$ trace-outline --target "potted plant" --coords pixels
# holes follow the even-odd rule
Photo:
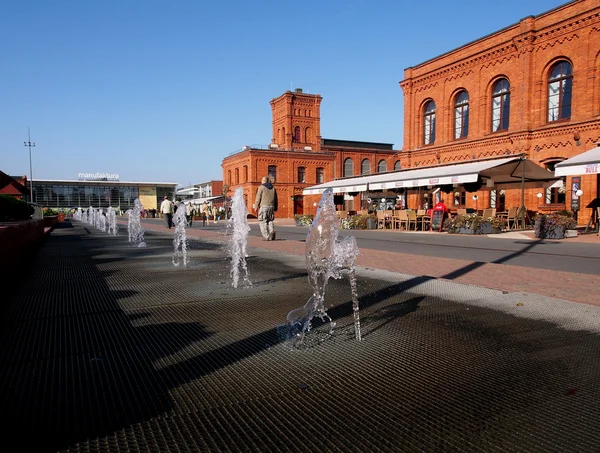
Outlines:
[[[368,214],[360,214],[347,217],[341,220],[341,229],[376,229],[377,224],[377,220],[376,215]]]
[[[564,238],[567,231],[568,230],[576,228],[576,223],[571,212],[564,210],[547,215],[545,214],[535,216],[535,237],[543,239],[560,239]]]
[[[475,214],[465,214],[446,219],[444,223],[444,229],[451,234],[497,234],[502,232],[506,227],[506,221],[495,217],[490,217],[486,219],[479,215]]]
[[[296,226],[309,226],[312,224],[314,217],[313,215],[298,214],[294,214],[294,218]]]

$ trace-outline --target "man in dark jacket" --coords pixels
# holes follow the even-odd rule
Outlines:
[[[253,208],[258,211],[258,217],[260,230],[262,235],[265,240],[275,240],[276,234],[274,227],[274,212],[277,212],[278,206],[277,193],[269,177],[266,176],[262,178],[262,184],[257,191]]]

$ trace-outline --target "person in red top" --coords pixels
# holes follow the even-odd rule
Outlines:
[[[443,199],[440,199],[438,203],[434,206],[434,210],[439,210],[443,211],[447,213],[448,211],[448,209],[446,205],[445,204]]]

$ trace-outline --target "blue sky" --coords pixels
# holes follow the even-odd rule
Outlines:
[[[307,0],[303,1],[173,0],[4,0],[0,6],[0,170],[13,175],[29,174],[29,153],[23,144],[31,127],[33,178],[76,179],[79,172],[119,173],[121,181],[161,181],[184,185],[222,178],[221,159],[245,146],[271,142],[271,111],[269,101],[291,88],[322,95],[321,132],[325,138],[393,143],[398,150],[403,146],[403,96],[399,84],[406,69],[510,25],[529,15],[538,15],[568,2],[564,0],[505,0],[499,3],[476,0],[389,1],[385,0]]]

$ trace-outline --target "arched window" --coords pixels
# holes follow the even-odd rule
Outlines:
[[[378,173],[382,173],[387,171],[387,162],[383,159],[378,162]]]
[[[401,164],[400,160],[397,160],[394,164],[394,170],[401,170],[402,167]]]
[[[324,169],[319,167],[319,168],[316,169],[316,183],[318,184],[322,184],[324,181]]]
[[[353,160],[350,158],[346,158],[344,161],[344,172],[343,176],[345,177],[354,175]]]
[[[466,138],[468,135],[469,107],[469,96],[467,92],[463,90],[457,96],[455,101],[454,110],[454,138],[457,139],[462,138]]]
[[[492,92],[492,132],[508,130],[509,126],[510,106],[510,85],[507,79],[503,78],[500,79],[494,84]]]
[[[564,60],[555,64],[552,68],[548,81],[548,122],[564,119],[569,119],[571,115],[572,87],[572,65]]]
[[[239,183],[239,169],[237,168],[235,168],[235,184],[238,185]]]
[[[285,138],[286,132],[284,127],[283,129],[282,127],[281,132],[279,139],[280,144],[284,144],[285,142]]]
[[[370,159],[364,159],[361,164],[361,175],[369,175],[371,172],[371,164],[369,160]]]
[[[244,165],[243,170],[243,182],[248,182],[248,166],[246,165]]]
[[[300,126],[296,126],[294,129],[294,141],[298,143],[302,142],[301,141],[301,130]]]
[[[435,143],[436,107],[434,101],[428,101],[424,109],[424,144],[427,145]]]
[[[301,183],[305,183],[306,181],[306,168],[304,167],[298,167],[298,178],[297,182]]]
[[[274,183],[276,182],[277,172],[277,167],[274,165],[269,165],[268,168],[268,175],[271,179],[271,182]]]
[[[230,187],[232,185],[231,170],[228,170],[227,173],[227,182]]]
[[[311,139],[311,128],[309,127],[308,126],[305,130],[305,141],[306,143],[310,143]]]

